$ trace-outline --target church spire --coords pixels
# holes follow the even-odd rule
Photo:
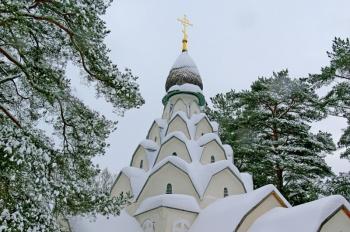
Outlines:
[[[193,24],[191,24],[189,20],[185,14],[183,18],[179,18],[178,21],[182,24],[183,28],[182,32],[183,32],[182,48],[182,52],[186,52],[188,49],[187,44],[188,40],[187,27],[189,26],[193,26]]]

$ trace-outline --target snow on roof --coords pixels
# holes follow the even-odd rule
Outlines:
[[[69,221],[72,232],[113,232],[120,231],[127,232],[125,231],[132,232],[143,232],[138,222],[134,218],[129,215],[123,210],[119,216],[109,216],[97,215],[96,218],[91,216],[78,216],[72,217]]]
[[[121,172],[123,173],[129,178],[132,190],[132,193],[134,197],[138,196],[144,183],[145,183],[147,179],[147,175],[145,171],[142,169],[137,168],[133,167],[124,167]]]
[[[252,209],[268,195],[274,192],[280,196],[281,196],[277,189],[272,185],[267,185],[251,192],[244,194],[228,196],[228,197],[220,199],[214,202],[206,208],[201,211],[197,218],[194,222],[189,231],[190,232],[213,232],[211,231],[230,232],[235,231],[236,228],[247,213]],[[290,206],[290,205],[284,198],[280,198],[282,199],[285,205]],[[264,230],[265,232],[268,231],[270,230]]]
[[[211,141],[215,140],[219,143],[218,144],[222,145],[221,141],[218,135],[214,133],[207,133],[200,137],[197,141],[199,146],[202,146],[210,142]]]
[[[175,137],[186,144],[187,139],[188,140],[186,136],[185,136],[183,132],[179,131],[174,131],[176,132],[172,132],[170,133],[166,136],[165,137],[163,140],[162,145],[169,141],[171,138]]]
[[[251,174],[249,173],[240,173],[241,175],[241,177],[247,191],[248,192],[249,192],[253,191],[254,187],[253,189],[253,179]]]
[[[233,150],[231,146],[227,144],[224,144],[223,147],[225,151],[227,157],[230,157],[233,162]]]
[[[167,121],[166,120],[161,118],[158,118],[154,120],[158,125],[158,126],[162,128],[166,127]]]
[[[290,208],[275,208],[269,211],[257,219],[250,228],[248,232],[263,232],[267,231],[272,232],[293,232],[297,231],[300,232],[319,231],[319,228],[326,219],[340,207],[343,206],[350,212],[350,207],[349,202],[346,201],[344,197],[337,195],[333,196],[325,197],[324,198]]]
[[[148,139],[146,139],[142,141],[141,140],[140,145],[146,149],[155,151],[156,150],[158,149],[158,145],[153,141]]]
[[[182,52],[178,57],[173,65],[171,69],[177,69],[184,68],[188,69],[192,72],[199,75],[199,72],[196,66],[196,65],[193,60],[188,53],[189,52]]]
[[[193,84],[185,83],[186,84],[179,85],[175,85],[169,88],[168,92],[175,91],[193,92],[196,93],[202,93],[202,91],[199,86]]]
[[[194,197],[188,195],[176,194],[164,194],[162,195],[161,195],[150,197],[146,199],[142,202],[137,210],[134,215],[138,215],[150,210],[160,207],[167,207],[184,210],[197,213],[201,210],[200,209],[196,200]]]
[[[214,133],[215,132],[217,132],[219,128],[219,124],[215,121],[211,121],[211,125],[212,125]]]

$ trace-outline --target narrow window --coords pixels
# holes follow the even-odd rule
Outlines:
[[[173,156],[177,156],[177,153],[175,152],[172,153]]]
[[[204,134],[202,131],[201,135],[203,136]]]
[[[172,186],[169,182],[166,187],[166,194],[172,194]]]
[[[224,191],[224,197],[227,197],[228,195],[228,190],[225,186]]]
[[[157,137],[156,138],[155,136],[154,141],[157,142]]]
[[[143,160],[141,160],[140,163],[140,168],[143,168]]]
[[[213,156],[211,156],[211,163],[214,163],[215,161],[215,157]]]

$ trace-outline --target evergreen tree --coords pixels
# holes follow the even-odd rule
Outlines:
[[[345,39],[335,38],[333,42],[332,51],[327,53],[331,63],[327,66],[322,68],[320,74],[312,74],[308,79],[309,82],[313,84],[317,88],[321,88],[327,86],[331,87],[330,91],[325,96],[321,98],[322,105],[328,112],[331,115],[346,118],[348,124],[338,142],[338,147],[345,149],[341,152],[340,157],[350,160],[350,84],[350,43],[349,39]],[[346,173],[342,173],[338,176],[334,177],[326,182],[327,189],[325,190],[325,194],[341,194],[350,200],[350,172]]]
[[[99,170],[91,161],[93,157],[104,154],[107,145],[105,141],[109,134],[114,128],[116,123],[108,120],[98,113],[90,109],[79,99],[72,95],[69,78],[65,74],[66,63],[70,61],[79,66],[86,81],[94,86],[99,96],[103,96],[107,102],[111,103],[116,112],[122,113],[124,110],[140,106],[143,102],[136,79],[129,70],[122,72],[109,59],[104,39],[108,33],[105,22],[100,18],[105,12],[111,1],[94,0],[52,1],[48,0],[0,0],[0,178],[0,231],[59,231],[57,218],[68,215],[100,212],[118,214],[121,207],[128,202],[130,196],[122,196],[112,199],[104,190],[98,191],[94,188],[95,178]],[[53,134],[48,137],[46,132],[40,130],[38,125],[52,126]]]
[[[321,131],[315,134],[310,131],[310,123],[319,120],[326,115],[317,105],[318,96],[307,82],[300,79],[291,79],[286,70],[273,74],[272,78],[260,78],[252,84],[250,90],[238,92],[231,91],[225,94],[219,94],[212,98],[213,108],[208,114],[221,125],[221,135],[224,141],[232,145],[235,152],[235,163],[241,171],[247,171],[253,174],[255,186],[259,187],[271,183],[275,185],[287,198],[293,205],[316,199],[320,190],[316,183],[322,178],[333,175],[330,168],[325,162],[324,156],[336,149],[330,134]]]

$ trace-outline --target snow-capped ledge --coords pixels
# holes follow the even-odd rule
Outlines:
[[[183,210],[191,212],[198,213],[200,212],[200,208],[195,198],[191,196],[187,195],[177,194],[162,194],[164,195],[160,195],[148,198],[143,201],[135,213],[135,216],[156,208],[162,207],[166,207],[170,208]]]
[[[185,84],[179,85],[175,85],[171,87],[168,91],[168,92],[175,91],[193,92],[196,93],[202,93],[202,91],[199,86],[192,84],[187,83]]]

